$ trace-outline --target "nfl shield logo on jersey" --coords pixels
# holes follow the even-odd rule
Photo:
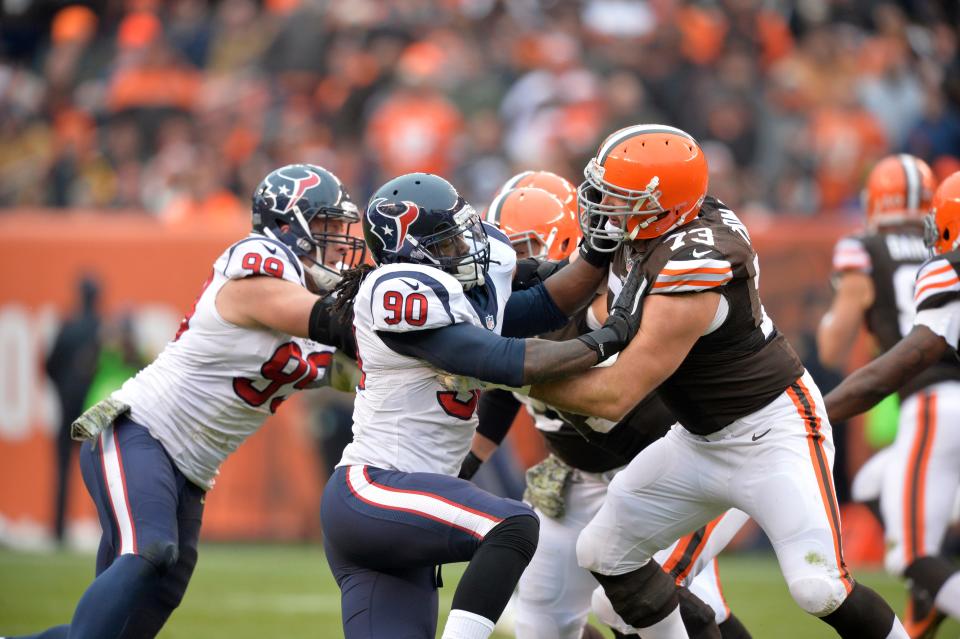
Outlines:
[[[489,330],[494,330],[496,324],[494,316],[491,314],[487,314],[485,318],[485,322],[486,326]]]

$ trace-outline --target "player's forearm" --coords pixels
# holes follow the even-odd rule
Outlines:
[[[832,313],[828,313],[822,319],[817,332],[817,342],[818,358],[823,365],[833,369],[840,369],[846,361],[860,328],[859,322],[851,325],[845,325]]]
[[[524,385],[538,383],[560,378],[588,370],[597,363],[597,353],[585,343],[579,340],[572,340],[561,342],[556,342],[539,339],[526,339],[525,344],[525,350],[523,376]]]
[[[598,288],[608,273],[605,268],[598,268],[581,259],[577,259],[545,280],[544,285],[558,308],[568,317],[591,302]]]
[[[600,417],[613,421],[620,421],[643,396],[637,398],[632,391],[637,390],[638,386],[627,386],[617,383],[612,373],[613,367],[607,368],[596,368],[572,378],[534,384],[530,390],[530,396],[543,401],[560,410],[586,415]]]
[[[870,409],[887,396],[898,390],[914,377],[938,360],[946,348],[946,341],[925,327],[915,327],[911,333],[885,354],[852,374],[824,398],[830,421],[841,421]]]

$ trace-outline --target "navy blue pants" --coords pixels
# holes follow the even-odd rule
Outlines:
[[[134,617],[128,622],[129,636],[154,636],[169,615],[181,602],[197,560],[197,547],[202,518],[204,491],[186,478],[177,468],[161,444],[142,426],[122,416],[96,440],[83,444],[80,463],[84,482],[96,505],[103,532],[97,556],[96,575],[100,575],[122,554],[132,553],[142,557],[157,567],[157,573],[142,604],[130,614]]]
[[[433,473],[408,473],[363,466],[338,467],[325,487],[321,509],[326,557],[340,589],[344,634],[347,639],[418,639],[435,637],[438,611],[437,566],[448,563],[469,561],[487,534],[505,518],[521,515],[534,515],[530,507],[518,501],[496,497],[463,480]]]

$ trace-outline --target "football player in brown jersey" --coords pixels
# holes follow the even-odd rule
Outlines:
[[[836,293],[830,310],[824,317],[818,332],[818,348],[822,362],[831,367],[842,367],[861,328],[866,326],[882,353],[890,349],[911,330],[914,320],[914,283],[921,264],[930,256],[923,237],[923,219],[931,208],[935,185],[933,173],[926,163],[912,155],[901,154],[883,158],[869,174],[863,194],[867,231],[839,240],[834,255]],[[886,569],[893,574],[908,578],[918,596],[911,596],[903,620],[908,633],[916,637],[933,632],[942,619],[926,595],[931,589],[925,567],[930,556],[937,554],[953,507],[951,496],[956,489],[958,465],[948,461],[956,457],[957,445],[951,445],[955,430],[941,426],[952,421],[951,407],[960,407],[960,363],[949,351],[937,362],[909,380],[898,392],[901,401],[896,442],[881,453],[884,471],[878,485],[886,542]]]
[[[960,619],[960,575],[949,561],[938,555],[960,480],[960,437],[953,427],[960,418],[960,404],[948,399],[960,393],[960,383],[946,382],[935,392],[923,393],[914,407],[919,425],[910,441],[902,443],[915,461],[903,487],[903,500],[914,502],[915,508],[904,516],[902,545],[910,563],[905,565],[904,575],[910,580],[913,605],[925,607],[916,611],[916,622],[908,627],[914,637],[932,636],[940,616],[944,614]],[[867,410],[886,396],[911,384],[926,371],[942,362],[945,353],[955,358],[960,340],[960,176],[958,172],[945,179],[934,195],[932,213],[925,218],[927,244],[936,254],[919,269],[912,296],[916,310],[912,330],[886,353],[854,373],[826,396],[826,405],[830,418],[840,420]],[[933,490],[929,486],[935,476],[939,482]]]
[[[619,615],[645,637],[687,637],[680,618],[675,585],[652,559],[655,552],[733,506],[749,514],[770,538],[792,597],[806,611],[826,621],[844,637],[879,638],[908,636],[890,608],[875,592],[853,580],[842,558],[839,517],[831,473],[834,451],[830,424],[818,389],[793,350],[764,311],[758,295],[758,261],[745,226],[722,202],[707,196],[708,166],[701,147],[688,133],[664,125],[636,125],[610,134],[588,165],[579,192],[581,225],[593,259],[599,249],[611,251],[613,272],[622,277],[632,269],[642,269],[646,283],[631,304],[643,313],[639,332],[613,365],[558,382],[533,385],[531,395],[565,410],[619,420],[656,387],[680,424],[639,454],[612,480],[603,506],[577,540],[578,561],[594,573]]]
[[[478,406],[479,426],[459,476],[469,478],[503,441],[521,406],[525,404],[551,455],[528,471],[524,500],[534,506],[541,522],[538,549],[519,582],[514,615],[514,631],[518,639],[586,639],[600,634],[586,623],[592,600],[599,602],[595,613],[619,637],[627,636],[615,630],[621,623],[597,590],[597,580],[576,562],[576,537],[601,507],[610,479],[642,449],[666,434],[676,419],[655,393],[649,395],[620,423],[559,412],[545,404],[502,389],[483,391]],[[497,224],[509,237],[519,257],[535,256],[557,261],[560,268],[575,251],[581,234],[576,215],[575,188],[562,177],[543,171],[527,171],[509,180],[488,208],[485,219]],[[690,634],[718,624],[722,639],[749,639],[750,634],[725,603],[715,558],[749,518],[734,508],[657,553],[656,558],[682,589],[681,615]],[[584,333],[606,320],[608,297],[605,284],[591,305],[576,313],[565,327],[541,337],[562,340]],[[574,211],[565,206],[565,195],[572,194]],[[532,180],[541,186],[506,187]],[[622,283],[614,277],[610,285],[619,292]]]

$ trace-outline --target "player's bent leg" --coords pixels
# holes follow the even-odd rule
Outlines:
[[[766,409],[763,418],[773,426],[771,433],[755,445],[763,448],[761,454],[753,456],[759,462],[746,469],[731,482],[738,507],[749,513],[765,532],[773,545],[791,596],[802,609],[834,626],[842,636],[866,639],[884,639],[900,625],[889,606],[867,587],[855,585],[843,560],[839,514],[832,480],[833,450],[832,436],[820,393],[806,374],[786,390],[786,398],[781,397]]]
[[[602,508],[580,535],[577,545],[578,562],[593,573],[603,587],[614,609],[626,623],[652,637],[687,637],[681,619],[676,584],[651,557],[656,551],[669,545],[679,537],[705,524],[725,510],[722,505],[703,501],[699,474],[690,472],[692,459],[698,453],[676,431],[672,431],[639,454],[612,480]]]
[[[198,557],[198,543],[202,520],[204,491],[188,481],[181,474],[178,478],[179,496],[178,519],[179,545],[178,561],[171,569],[157,575],[155,582],[129,619],[120,639],[151,639],[157,636],[169,617],[182,601],[196,565]]]
[[[177,514],[178,502],[176,484],[178,473],[162,446],[144,427],[122,417],[115,425],[105,430],[95,444],[85,444],[81,456],[81,468],[86,485],[96,504],[105,531],[98,556],[97,577],[80,599],[70,625],[70,639],[112,639],[120,636],[133,613],[156,583],[157,576],[169,570],[178,560]]]
[[[518,639],[580,639],[586,628],[592,593],[598,584],[590,573],[578,565],[576,553],[577,536],[601,506],[610,479],[603,476],[576,471],[570,478],[563,492],[564,510],[562,517],[553,518],[536,511],[540,519],[540,534],[536,553],[519,580],[515,616],[515,632]]]
[[[443,631],[443,639],[453,639],[477,636],[465,632],[475,625],[486,625],[484,621],[489,620],[490,632],[506,605],[520,577],[536,551],[539,529],[539,519],[531,512],[508,517],[495,526],[480,543],[460,581],[453,598],[451,614]],[[458,611],[466,614],[454,615]]]
[[[327,485],[321,507],[321,516],[330,565],[345,597],[346,577],[360,569],[392,574],[419,567],[432,567],[446,563],[465,561],[471,562],[459,585],[444,636],[456,636],[465,629],[479,637],[489,634],[535,549],[538,535],[538,522],[532,508],[520,502],[496,497],[463,480],[430,473],[406,473],[363,466],[337,468]],[[332,559],[348,558],[338,566]]]

